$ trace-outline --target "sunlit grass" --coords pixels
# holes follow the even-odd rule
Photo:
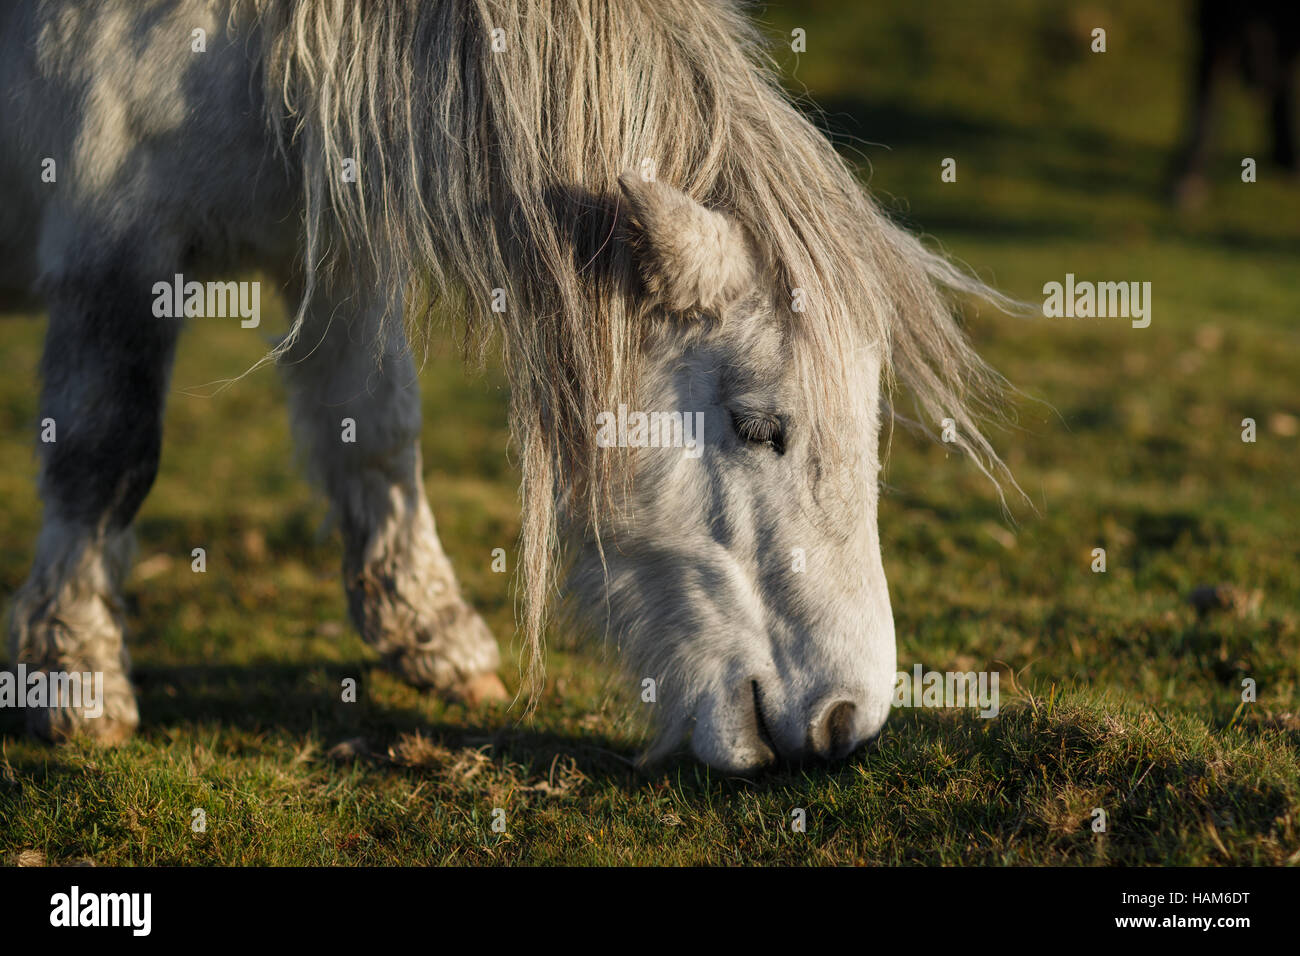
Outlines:
[[[1012,500],[1012,518],[974,467],[900,431],[893,439],[880,521],[903,668],[1000,669],[1004,709],[991,721],[953,712],[897,712],[880,741],[841,766],[781,770],[750,781],[724,778],[686,759],[636,772],[637,724],[598,648],[579,653],[558,633],[538,714],[471,712],[421,695],[384,674],[346,621],[336,533],[293,462],[281,387],[269,369],[217,390],[260,357],[266,341],[233,323],[199,319],[183,341],[169,402],[162,472],[139,518],[140,561],[127,591],[143,723],[138,738],[120,750],[48,749],[22,737],[15,713],[0,711],[0,858],[142,864],[685,863],[1300,863],[1300,499],[1297,495],[1300,350],[1300,190],[1262,163],[1259,184],[1239,183],[1239,155],[1265,155],[1261,122],[1237,87],[1228,91],[1210,206],[1189,218],[1167,207],[1162,189],[1178,129],[1189,38],[1168,9],[1110,13],[1111,52],[1095,58],[1074,48],[1086,24],[1057,21],[1056,4],[1000,3],[998,17],[956,0],[938,5],[812,3],[803,14],[774,7],[765,14],[776,36],[805,25],[810,43],[796,70],[837,131],[892,148],[857,143],[888,206],[1008,292],[1032,301],[1063,275],[1153,282],[1153,323],[971,316],[970,329],[982,352],[1028,396],[996,440],[1033,506]],[[466,372],[451,344],[436,349],[423,372],[425,479],[444,542],[471,597],[501,638],[507,682],[517,685],[510,576],[491,572],[491,549],[514,551],[517,477],[507,453],[504,382],[497,368]],[[39,520],[33,451],[41,321],[0,324],[0,593],[11,594],[25,577]],[[1257,609],[1197,618],[1186,596],[1203,583],[1261,592]],[[342,678],[360,679],[360,702],[339,702]],[[939,161],[957,158],[958,182],[939,183]],[[190,572],[189,552],[207,548],[207,574]],[[1106,574],[1089,570],[1095,547],[1107,549]],[[790,831],[793,809],[807,810],[807,833]],[[1245,417],[1258,422],[1258,442],[1240,440]],[[506,810],[507,832],[491,831],[492,809]],[[1245,678],[1256,681],[1258,701],[1241,705]],[[192,832],[193,809],[206,811],[207,832]],[[1106,810],[1107,832],[1092,831],[1094,809]]]

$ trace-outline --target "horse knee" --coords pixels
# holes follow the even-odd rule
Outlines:
[[[130,523],[155,480],[161,449],[163,404],[178,330],[174,320],[153,317],[148,280],[114,279],[95,282],[61,283],[49,293],[50,319],[42,365],[43,382],[41,408],[42,496],[60,519],[92,526],[106,521],[109,530],[120,530]]]

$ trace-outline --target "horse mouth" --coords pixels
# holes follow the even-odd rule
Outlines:
[[[779,752],[765,720],[763,711],[761,690],[757,680],[752,680],[751,684],[754,706],[755,723],[760,742],[768,749],[773,757],[779,756]]]

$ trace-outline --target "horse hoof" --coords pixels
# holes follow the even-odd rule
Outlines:
[[[29,714],[27,725],[29,733],[58,747],[77,741],[85,741],[99,746],[114,747],[124,744],[134,736],[139,721],[127,721],[103,718],[89,721],[84,720],[68,721],[62,713],[52,717],[49,710]]]
[[[27,710],[26,726],[29,734],[56,745],[66,744],[79,740],[103,746],[117,746],[129,740],[134,734],[139,722],[137,705],[128,688],[124,693],[119,687],[102,702],[102,710],[98,713],[89,713],[85,708],[63,707],[34,707]]]
[[[495,672],[488,671],[473,675],[449,691],[449,696],[471,707],[500,703],[508,700],[510,696],[503,683]]]
[[[428,623],[412,631],[401,631],[402,638],[396,649],[385,655],[386,667],[402,680],[414,687],[430,690],[451,699],[469,701],[504,699],[507,695],[495,672],[500,660],[494,637],[483,619],[465,602],[457,600],[428,615]],[[390,645],[399,643],[386,637],[381,641]]]

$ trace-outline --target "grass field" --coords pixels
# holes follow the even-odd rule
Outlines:
[[[635,709],[615,692],[612,663],[554,634],[547,691],[535,717],[441,704],[388,677],[345,620],[337,536],[292,458],[281,384],[269,369],[220,391],[209,384],[241,372],[259,357],[280,315],[252,333],[231,322],[198,319],[184,340],[173,380],[161,474],[138,520],[139,560],[128,589],[142,727],[120,750],[50,749],[21,737],[21,714],[0,711],[0,861],[109,864],[744,863],[1300,864],[1300,330],[1300,186],[1269,166],[1262,112],[1239,85],[1227,89],[1207,208],[1178,215],[1164,202],[1166,170],[1181,127],[1191,37],[1174,4],[1104,4],[1066,15],[1055,4],[942,2],[771,6],[762,17],[774,38],[805,27],[808,52],[777,54],[794,91],[807,93],[888,208],[1008,293],[1038,301],[1043,283],[1065,278],[1151,281],[1152,323],[972,315],[968,327],[982,352],[1028,395],[996,442],[1034,505],[1005,518],[995,491],[970,464],[900,430],[893,437],[880,525],[899,639],[899,669],[1001,670],[1003,711],[988,721],[967,711],[897,710],[879,741],[840,766],[777,770],[753,780],[726,778],[684,758],[638,772]],[[423,374],[425,477],[442,536],[469,594],[501,638],[507,682],[517,685],[510,576],[491,573],[491,549],[514,550],[517,477],[507,454],[504,381],[497,368],[465,369],[450,336]],[[10,596],[26,575],[40,516],[34,489],[37,367],[44,323],[40,316],[0,322],[0,593]],[[1195,586],[1223,584],[1260,596],[1255,606],[1198,617],[1186,600]],[[1240,182],[1241,157],[1260,158],[1260,182]],[[339,702],[341,678],[360,679],[360,702]],[[1108,29],[1108,53],[1087,51],[1092,26]],[[207,548],[207,574],[191,573],[189,552]],[[940,183],[942,158],[957,159],[958,182]],[[792,809],[807,810],[807,833],[790,831]],[[1091,572],[1093,548],[1107,549],[1107,573]],[[1258,422],[1258,441],[1241,441],[1244,417]],[[1242,704],[1242,679],[1255,680],[1259,699]],[[507,833],[490,829],[493,808],[506,810]],[[1106,833],[1092,831],[1093,808],[1106,810]],[[194,809],[206,811],[206,832],[191,831]]]

